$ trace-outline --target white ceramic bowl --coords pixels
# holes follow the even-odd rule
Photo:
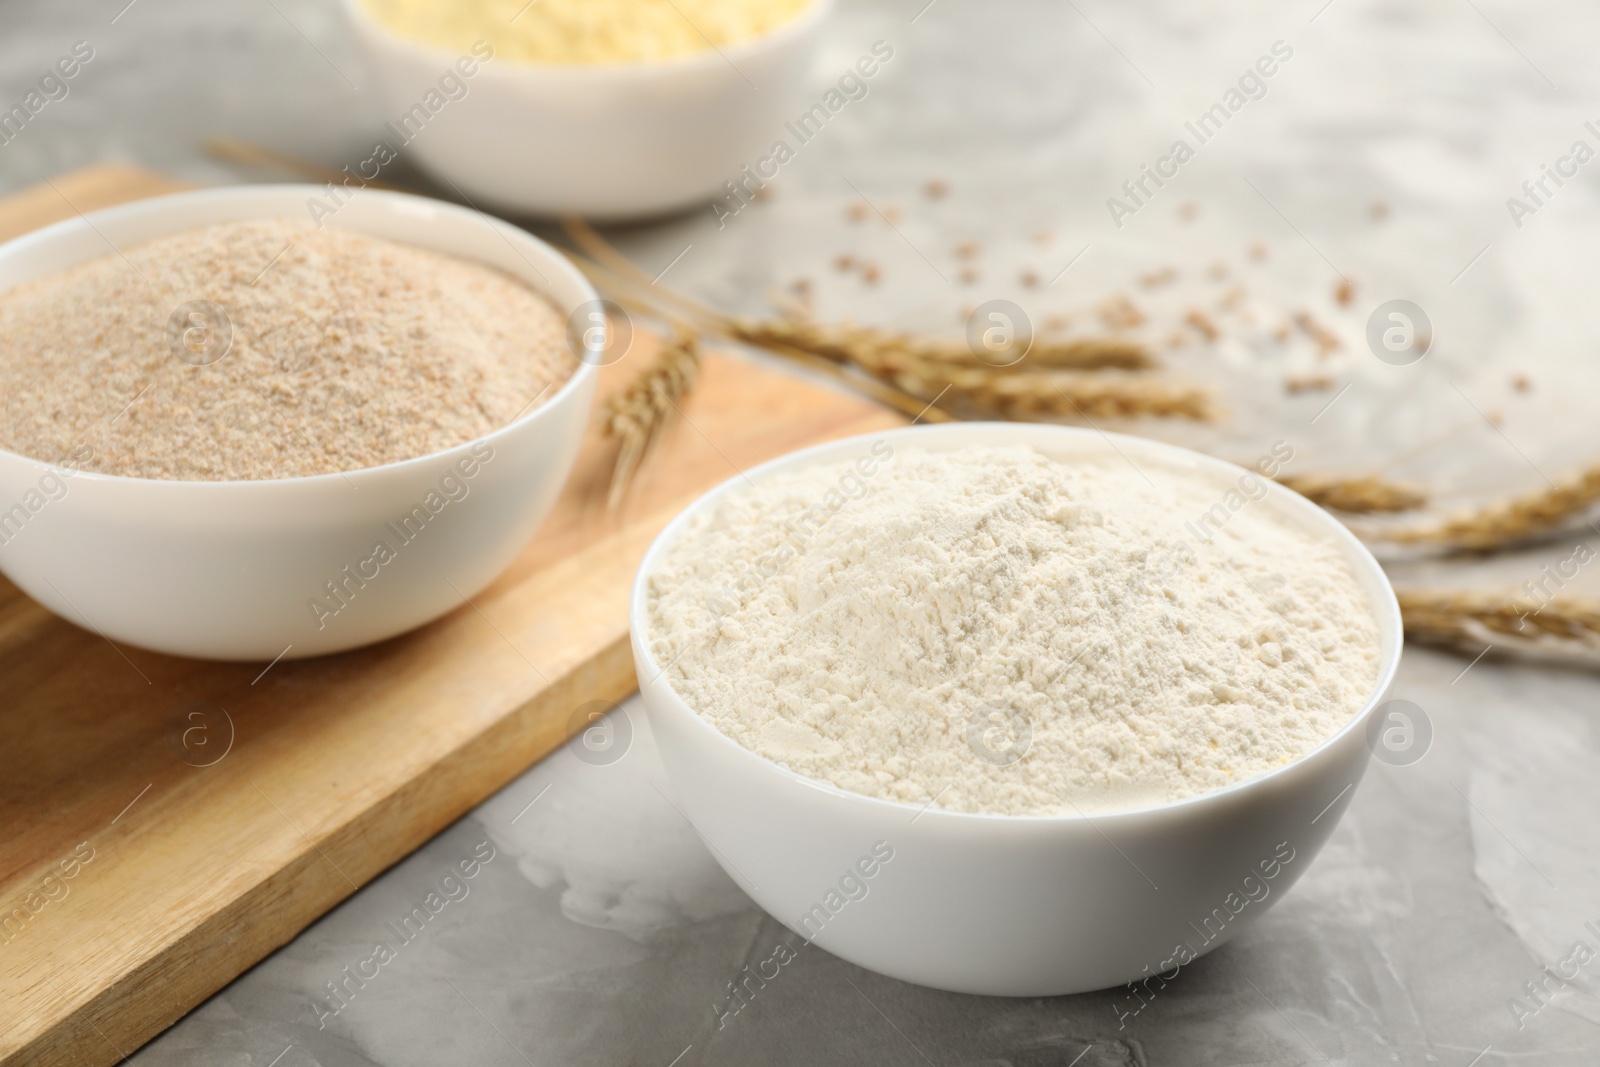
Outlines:
[[[166,653],[218,659],[295,658],[353,648],[411,629],[459,606],[509,564],[548,512],[571,470],[590,409],[598,368],[575,358],[573,376],[518,420],[478,440],[424,457],[346,473],[259,481],[163,481],[80,472],[69,476],[42,462],[0,450],[0,525],[20,502],[27,516],[1,528],[0,569],[25,592],[64,618],[125,643]],[[107,240],[119,246],[221,221],[305,216],[314,185],[276,185],[215,189],[139,201],[56,224],[0,246],[0,291],[107,253]],[[553,248],[521,231],[472,210],[405,194],[367,190],[326,223],[471,259],[505,270],[541,292],[566,314],[597,296],[579,272]],[[412,520],[407,544],[390,528],[422,504],[428,521]],[[363,567],[380,539],[392,547],[395,559]],[[48,477],[66,491],[28,497]],[[318,598],[328,610],[344,602],[331,617],[309,607]],[[345,590],[340,601],[330,597],[325,582]],[[428,494],[446,502],[434,512]]]
[[[1345,552],[1373,606],[1381,634],[1383,665],[1364,708],[1338,733],[1293,764],[1211,794],[1143,809],[1089,815],[1008,816],[958,813],[870,798],[794,774],[738,745],[684,704],[648,647],[647,577],[696,513],[713,507],[722,495],[747,483],[739,476],[708,493],[668,525],[644,558],[632,595],[630,627],[643,701],[680,805],[730,877],[785,926],[849,961],[896,978],[957,992],[1035,996],[1068,994],[1148,979],[1151,995],[1184,964],[1180,944],[1197,957],[1251,925],[1305,871],[1345,810],[1369,759],[1364,727],[1397,667],[1402,641],[1398,607],[1381,569],[1362,545],[1322,509],[1280,486],[1249,507],[1273,507]],[[821,445],[773,461],[747,472],[753,483],[784,470],[862,456],[870,443],[884,437],[895,448],[947,449],[970,444],[1028,443],[1052,456],[1105,455],[1112,443],[1096,432],[1055,426],[975,423],[904,429]],[[1246,472],[1214,458],[1144,439],[1115,435],[1115,443],[1128,457],[1215,471],[1231,481]]]
[[[708,202],[770,151],[775,140],[789,137],[782,126],[803,96],[818,29],[833,0],[818,0],[798,17],[757,38],[668,60],[600,65],[539,65],[495,56],[464,81],[466,96],[446,102],[399,152],[453,184],[476,203],[510,211],[542,215],[579,214],[602,220],[654,215]],[[349,20],[374,72],[385,111],[394,123],[433,91],[438,97],[440,78],[453,72],[459,54],[402,37],[375,19],[360,0],[345,0]]]

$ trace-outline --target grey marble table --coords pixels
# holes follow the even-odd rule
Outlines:
[[[1309,467],[1384,462],[1460,501],[1528,489],[1597,453],[1594,286],[1600,205],[1591,173],[1523,191],[1550,167],[1574,169],[1573,142],[1600,143],[1584,124],[1600,117],[1599,9],[1572,2],[1522,9],[1500,0],[1148,2],[889,0],[840,6],[817,64],[820,85],[877,39],[894,43],[895,61],[783,174],[770,196],[720,226],[710,210],[614,232],[624,250],[680,287],[730,310],[758,311],[773,288],[808,279],[821,314],[894,324],[958,323],[970,303],[997,295],[1022,301],[1036,317],[1089,314],[1107,298],[1132,291],[1184,370],[1225,388],[1232,415],[1217,427],[1149,430],[1247,460],[1282,438]],[[676,812],[640,708],[624,704],[634,738],[619,760],[599,766],[560,750],[135,1053],[138,1064],[634,1064],[658,1067],[756,1063],[1055,1064],[1588,1064],[1600,1059],[1599,962],[1560,985],[1542,975],[1600,928],[1600,683],[1592,671],[1524,662],[1495,650],[1482,659],[1408,650],[1395,691],[1426,711],[1432,747],[1413,765],[1375,764],[1330,843],[1291,892],[1249,932],[1190,967],[1135,1015],[1118,993],[1020,1001],[949,995],[881,978],[809,947],[738,1014],[719,1020],[730,980],[791,935],[738,891]],[[95,56],[60,99],[0,149],[0,187],[12,190],[73,166],[119,157],[206,183],[274,179],[207,159],[201,138],[233,135],[335,166],[364,158],[384,117],[335,5],[298,0],[54,0],[0,6],[0,101],[9,106],[75,41],[90,41]],[[1396,579],[1518,589],[1595,532],[1585,527],[1555,546],[1473,562],[1390,559]],[[1426,307],[1437,342],[1421,365],[1399,368],[1373,358],[1363,336],[1368,311],[1392,296]],[[442,906],[369,981],[350,984],[345,975],[433,892]],[[1126,192],[1182,138],[1193,153],[1164,185]],[[1183,335],[1190,308],[1232,307],[1223,337]],[[1339,341],[1329,352],[1283,328],[1299,312],[1325,323]],[[1240,106],[1202,141],[1187,126],[1238,87]],[[844,252],[880,265],[876,286],[830,266]],[[862,195],[896,221],[852,221],[847,208]],[[1287,52],[1269,79],[1240,81],[1262,56]],[[1285,393],[1293,375],[1327,375],[1335,386]],[[432,190],[402,159],[388,176]],[[464,860],[475,876],[440,888]],[[1170,266],[1172,284],[1136,279]],[[1585,572],[1562,591],[1594,590]]]

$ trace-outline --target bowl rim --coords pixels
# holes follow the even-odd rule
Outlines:
[[[552,394],[504,425],[477,437],[425,454],[382,464],[320,474],[258,479],[159,479],[74,469],[69,477],[95,483],[161,485],[171,492],[225,491],[219,487],[309,485],[431,465],[486,442],[492,444],[557,407],[584,388],[599,372],[598,365],[574,356],[577,366]],[[325,187],[308,183],[261,183],[202,188],[143,198],[75,215],[0,243],[0,264],[12,256],[90,230],[99,234],[99,224],[129,216],[170,213],[178,223],[162,232],[163,237],[213,223],[182,222],[181,215],[193,203],[271,198],[302,205],[305,197],[321,195]],[[420,205],[437,212],[454,226],[487,224],[521,252],[531,252],[541,264],[565,275],[590,302],[600,300],[591,282],[558,249],[520,227],[470,207],[403,191],[365,188],[357,191],[362,198],[394,205]],[[66,465],[31,457],[0,447],[0,464],[15,461],[53,472],[64,470]],[[505,271],[562,311],[555,296],[525,274]],[[255,219],[279,218],[285,213],[266,210]],[[441,251],[423,243],[396,241],[432,251]],[[36,281],[51,275],[44,274],[27,280]],[[0,289],[1,296],[15,286]]]
[[[648,578],[694,517],[740,487],[785,469],[796,469],[826,461],[825,454],[846,451],[848,446],[888,437],[922,439],[957,436],[975,429],[1086,440],[1098,437],[1118,453],[1124,447],[1146,450],[1168,459],[1241,475],[1255,473],[1227,460],[1151,438],[1050,423],[965,421],[933,425],[906,425],[828,441],[779,456],[725,479],[685,507],[653,540],[640,563],[630,590],[629,620],[632,646],[643,667],[651,670],[650,681],[640,678],[641,688],[658,688],[675,715],[692,721],[690,729],[712,738],[712,743],[735,758],[747,759],[788,781],[852,803],[863,803],[885,811],[959,822],[1013,826],[1093,823],[1104,820],[1130,820],[1176,815],[1229,802],[1234,797],[1290,776],[1344,742],[1352,732],[1362,729],[1392,684],[1405,646],[1398,602],[1382,567],[1367,548],[1347,527],[1311,501],[1269,478],[1263,479],[1282,505],[1325,525],[1345,553],[1365,593],[1369,584],[1383,594],[1370,605],[1379,630],[1381,663],[1376,680],[1359,709],[1337,730],[1294,760],[1242,781],[1178,800],[1088,812],[1016,814],[956,811],[866,795],[791,770],[739,744],[690,707],[657,662],[649,644]],[[1033,444],[1024,437],[1011,444]]]
[[[641,80],[658,76],[730,67],[743,78],[736,62],[785,45],[793,38],[802,37],[818,24],[831,9],[835,0],[809,0],[807,7],[793,17],[755,36],[677,56],[598,63],[553,63],[524,60],[505,60],[503,66],[489,66],[477,73],[490,73],[494,78],[557,81],[567,78],[581,83],[604,79]],[[461,54],[450,49],[400,34],[366,9],[365,0],[342,0],[342,5],[351,21],[363,30],[411,54],[415,58],[443,64],[442,71],[449,71]]]

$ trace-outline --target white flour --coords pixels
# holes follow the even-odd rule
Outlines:
[[[798,773],[866,795],[963,811],[1017,814],[1101,810],[1171,800],[1210,791],[1292,761],[1338,730],[1362,706],[1377,678],[1378,629],[1367,598],[1339,550],[1279,518],[1255,474],[1233,484],[1199,472],[1110,458],[1056,462],[1024,446],[925,453],[879,441],[857,461],[789,472],[733,493],[690,525],[649,580],[652,650],[688,704],[741,745]]]

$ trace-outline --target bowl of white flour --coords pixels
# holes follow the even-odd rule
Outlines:
[[[943,989],[998,995],[1056,995],[1139,981],[1153,989],[1257,919],[1305,870],[1348,804],[1368,760],[1364,724],[1390,684],[1402,646],[1398,607],[1378,563],[1334,518],[1268,478],[1290,452],[1278,445],[1252,470],[1158,442],[1054,426],[979,423],[903,429],[821,445],[762,465],[712,490],[667,526],[644,559],[633,592],[631,626],[642,695],[681,807],[738,885],[800,937],[874,971]]]

